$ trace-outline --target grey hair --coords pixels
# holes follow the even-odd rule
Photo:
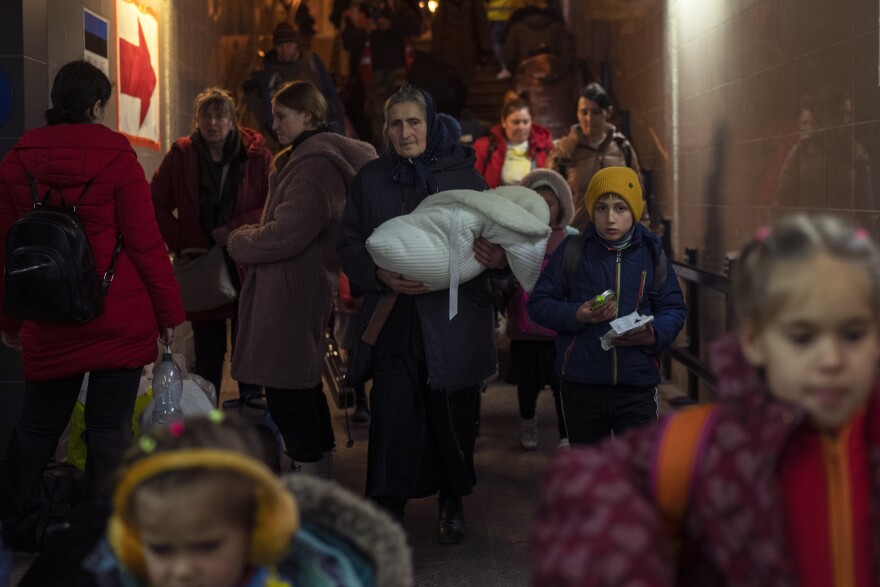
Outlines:
[[[389,96],[384,105],[384,111],[383,136],[386,146],[390,144],[388,132],[388,120],[390,110],[394,105],[407,102],[411,102],[416,104],[427,123],[427,103],[423,94],[416,86],[410,85],[404,85],[399,88]]]

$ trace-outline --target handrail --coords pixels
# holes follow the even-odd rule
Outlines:
[[[732,288],[730,278],[724,275],[712,273],[684,262],[671,260],[677,276],[688,281],[723,293],[728,295],[732,295]]]
[[[684,281],[685,295],[687,306],[687,317],[686,326],[687,344],[683,346],[670,346],[666,352],[668,374],[669,368],[668,360],[675,360],[687,369],[687,396],[694,401],[698,400],[699,380],[714,386],[717,381],[707,362],[700,357],[701,338],[700,323],[701,292],[706,289],[720,292],[725,295],[727,324],[731,323],[732,311],[731,301],[732,295],[732,285],[729,276],[710,272],[696,266],[698,254],[696,249],[688,248],[685,252],[685,261],[672,261],[673,268],[678,278]]]

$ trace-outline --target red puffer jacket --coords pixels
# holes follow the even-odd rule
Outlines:
[[[797,568],[786,520],[786,495],[780,487],[780,469],[808,426],[804,410],[770,396],[755,369],[746,362],[734,334],[726,336],[712,347],[712,362],[719,380],[719,400],[710,426],[705,429],[691,481],[681,537],[681,565],[678,569],[654,498],[658,441],[670,419],[591,448],[575,448],[559,453],[551,465],[542,484],[531,549],[532,585],[539,587],[683,586],[794,587],[803,568]],[[864,545],[852,540],[842,516],[837,519],[837,532],[811,538],[840,546],[822,553],[830,558],[841,551],[872,554],[849,558],[849,568],[833,568],[862,580],[845,583],[857,586],[868,583],[871,572],[855,573],[873,567],[873,577],[880,577],[880,522],[876,506],[880,501],[880,378],[877,379],[864,416],[865,475],[854,466],[846,483],[869,491],[870,514],[862,511],[869,527]],[[829,499],[813,502],[816,521],[828,518]],[[848,507],[857,515],[858,503],[835,503],[835,508]],[[795,520],[794,527],[809,527],[811,520]],[[855,489],[839,501],[854,501]],[[823,524],[812,524],[813,532]]]
[[[501,173],[506,155],[507,145],[507,140],[500,125],[496,125],[491,130],[489,136],[485,136],[476,140],[473,146],[476,154],[475,167],[484,177],[490,189],[501,185]],[[547,129],[536,124],[532,124],[529,139],[529,148],[527,154],[532,163],[532,169],[545,168],[548,155],[554,146],[551,134]]]
[[[6,261],[5,238],[12,223],[33,207],[26,171],[34,176],[41,195],[48,186],[59,187],[68,202],[76,201],[88,180],[94,181],[77,211],[87,233],[97,267],[102,272],[109,264],[118,233],[122,233],[124,245],[117,261],[115,277],[104,300],[104,311],[100,316],[85,324],[55,324],[12,321],[4,316],[0,321],[3,333],[21,333],[24,375],[28,381],[51,380],[89,371],[141,367],[157,358],[157,339],[160,327],[175,327],[185,320],[178,286],[154,218],[149,187],[135,153],[124,136],[99,124],[60,124],[27,131],[0,164],[0,267]],[[52,203],[59,204],[57,192]],[[4,292],[0,284],[0,303]]]
[[[151,181],[152,197],[159,229],[170,250],[176,254],[187,248],[211,248],[213,244],[204,233],[200,220],[199,157],[190,137],[186,136],[176,140],[156,171]],[[238,187],[233,211],[228,224],[230,231],[246,225],[259,223],[268,191],[268,176],[272,155],[260,133],[245,127],[238,127],[247,157],[240,165],[238,172]],[[198,313],[188,312],[187,319],[196,321],[236,317],[236,304],[229,304],[220,308]],[[243,271],[240,267],[240,273],[243,278]]]

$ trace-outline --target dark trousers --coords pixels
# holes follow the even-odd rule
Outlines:
[[[193,371],[213,384],[219,398],[223,376],[223,370],[227,349],[227,323],[226,318],[191,322],[193,334],[195,361]],[[239,395],[258,395],[260,391],[260,386],[238,382]],[[238,319],[232,319],[231,346],[231,353],[234,353],[235,343],[237,333]]]
[[[520,416],[523,419],[533,419],[536,415],[536,406],[538,397],[543,387],[518,385],[517,392]],[[551,385],[553,394],[556,414],[557,418],[558,432],[560,438],[567,437],[560,396],[557,385]]]
[[[371,419],[366,494],[394,513],[394,508],[389,505],[439,492],[442,497],[459,497],[471,494],[475,483],[474,454],[476,431],[474,418],[477,412],[480,384],[452,391],[430,388],[427,365],[411,356],[404,355],[399,357],[383,356],[374,357],[374,377],[370,397]]]
[[[658,407],[655,387],[625,386],[602,386],[582,385],[563,380],[560,390],[560,400],[565,427],[571,444],[590,444],[610,436],[612,432],[618,435],[631,428],[644,426],[656,420]]]
[[[32,496],[36,494],[45,467],[56,450],[59,439],[68,424],[82,384],[84,373],[49,381],[27,381],[22,409],[12,434],[0,478],[0,505],[4,512],[4,518],[14,524],[15,518],[23,512]],[[86,428],[84,442],[88,449],[85,473],[85,494],[103,493],[103,482],[113,473],[123,453],[129,446],[132,436],[131,422],[142,368],[92,372],[89,377],[88,394],[84,415]]]
[[[266,388],[266,398],[270,415],[277,426],[284,440],[287,454],[294,460],[300,462],[317,462],[323,457],[324,453],[333,449],[335,445],[335,440],[329,408],[321,383],[313,388],[301,389],[288,389]]]

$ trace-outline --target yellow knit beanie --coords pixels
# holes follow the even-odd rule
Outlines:
[[[633,215],[633,222],[640,222],[644,206],[642,188],[638,176],[635,171],[627,167],[608,167],[602,169],[595,174],[591,180],[584,199],[586,209],[592,219],[595,206],[602,195],[609,193],[617,195],[626,201]]]

